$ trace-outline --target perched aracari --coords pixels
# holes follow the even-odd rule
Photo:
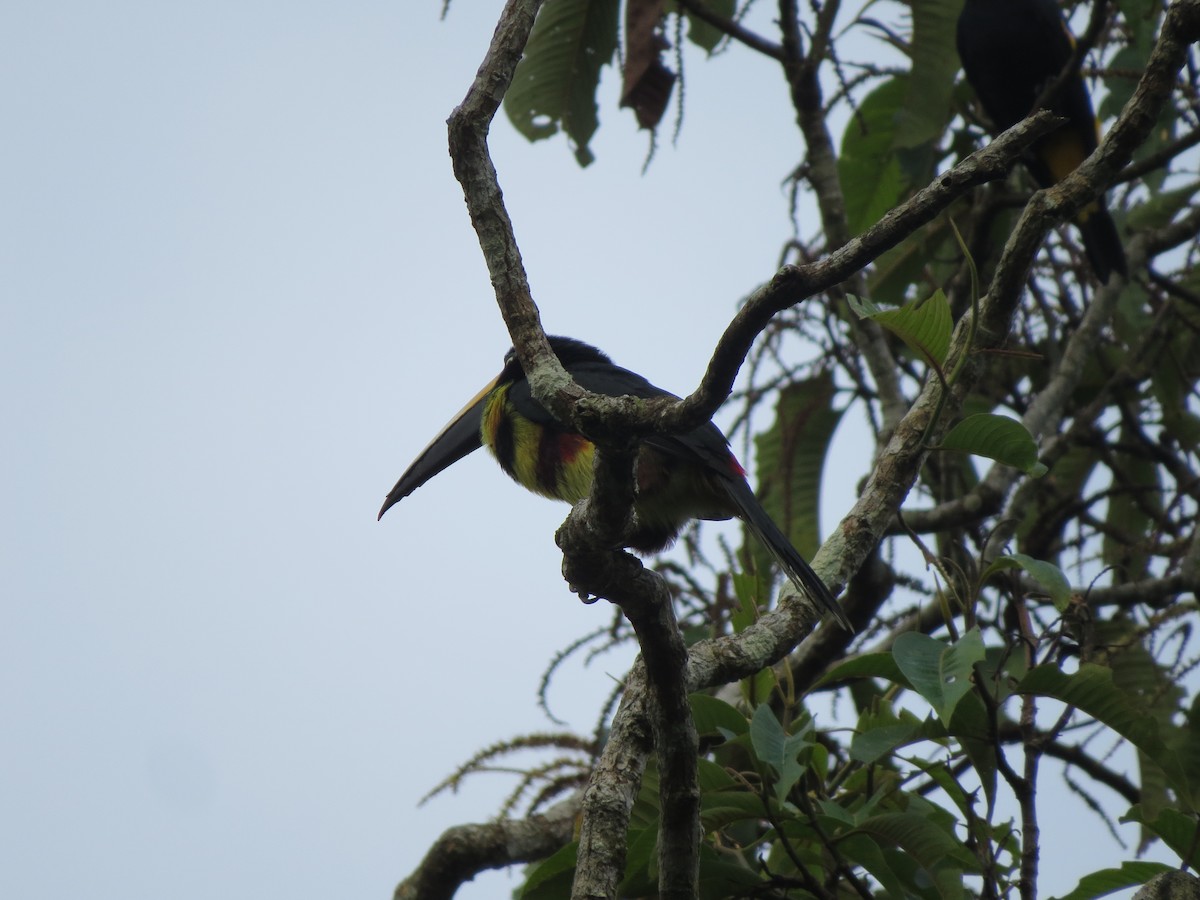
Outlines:
[[[1056,79],[1070,60],[1076,43],[1055,0],[966,0],[957,23],[957,48],[966,76],[997,132],[1007,129],[1035,111],[1034,106],[1044,89]],[[1078,71],[1073,71],[1056,93],[1045,101],[1050,110],[1068,121],[1033,144],[1024,161],[1040,187],[1050,187],[1075,170],[1098,147],[1098,125],[1086,86]],[[1117,229],[1101,197],[1084,208],[1076,217],[1089,263],[1101,282],[1107,282],[1113,270],[1127,276],[1126,258]]]
[[[636,465],[635,527],[626,540],[630,548],[647,554],[669,546],[689,519],[723,520],[738,516],[766,547],[798,589],[824,606],[848,630],[854,629],[829,590],[758,503],[722,432],[710,422],[680,435],[651,435],[640,445]],[[584,437],[565,428],[535,400],[515,351],[508,351],[501,374],[481,390],[412,463],[385,499],[378,517],[430,479],[482,445],[487,445],[507,475],[532,492],[573,504],[588,495],[593,476],[593,445]],[[640,376],[612,363],[607,355],[585,343],[566,337],[549,337],[550,345],[566,370],[581,387],[602,395],[647,398],[672,396]]]

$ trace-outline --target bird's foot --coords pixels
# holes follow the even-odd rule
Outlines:
[[[602,599],[599,595],[594,595],[585,590],[578,588],[576,585],[568,583],[568,589],[577,596],[584,604],[591,605]]]

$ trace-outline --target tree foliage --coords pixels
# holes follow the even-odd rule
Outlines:
[[[602,68],[621,62],[623,100],[646,129],[658,129],[678,84],[674,67],[720,48],[770,57],[788,84],[807,153],[794,178],[820,210],[820,226],[784,237],[792,264],[756,293],[719,347],[692,413],[746,362],[751,384],[737,395],[747,414],[761,406],[770,424],[756,437],[757,483],[765,506],[807,555],[818,549],[818,483],[838,425],[848,415],[871,424],[875,465],[863,474],[862,498],[814,560],[823,577],[847,584],[843,602],[861,632],[812,631],[813,617],[795,598],[773,599],[768,563],[753,543],[690,569],[664,561],[654,582],[669,590],[689,652],[676,675],[656,673],[654,624],[623,600],[611,625],[582,639],[564,655],[637,638],[644,655],[593,736],[543,735],[507,740],[474,757],[451,782],[532,746],[553,751],[528,769],[502,818],[473,855],[464,831],[442,837],[396,896],[449,896],[460,881],[483,867],[530,862],[518,897],[540,900],[572,896],[833,897],[1036,897],[1039,884],[1039,823],[1050,778],[1065,782],[1114,828],[1137,829],[1137,848],[1099,871],[1079,871],[1075,899],[1142,884],[1170,866],[1137,860],[1138,851],[1156,842],[1185,866],[1200,866],[1200,704],[1195,689],[1200,487],[1200,319],[1197,68],[1177,52],[1158,97],[1147,87],[1172,44],[1186,46],[1200,37],[1200,3],[1126,0],[1067,8],[1085,50],[1082,64],[1102,121],[1113,130],[1095,165],[1040,193],[1022,168],[971,191],[945,174],[990,140],[953,48],[960,0],[798,5],[786,0],[756,19],[752,0],[544,0],[503,104],[511,123],[532,141],[563,132],[578,162],[589,165]],[[1070,224],[1053,226],[1104,189],[1129,255],[1130,277],[1097,284]],[[691,878],[674,870],[692,836],[675,815],[687,794],[698,795],[699,843]],[[664,723],[662,677],[688,695],[683,718]],[[1137,772],[1120,772],[1105,754],[1119,742],[1136,750]],[[814,712],[832,695],[844,730]],[[523,339],[502,288],[501,304],[522,353]],[[680,755],[692,757],[690,784],[677,782]],[[559,541],[578,569],[569,523]],[[818,350],[796,360],[797,336]]]

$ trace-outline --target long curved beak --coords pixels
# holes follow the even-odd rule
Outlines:
[[[487,397],[495,387],[499,376],[488,384],[460,410],[417,457],[388,494],[377,516],[380,520],[386,511],[439,473],[481,446],[481,429],[483,412]]]

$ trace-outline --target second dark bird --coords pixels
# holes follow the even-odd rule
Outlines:
[[[957,23],[957,47],[966,77],[998,132],[1007,129],[1034,112],[1034,105],[1044,89],[1058,76],[1071,58],[1075,42],[1055,0],[966,0]],[[1087,89],[1077,70],[1046,103],[1052,112],[1067,119],[1067,123],[1034,143],[1025,162],[1039,186],[1050,187],[1075,170],[1098,146],[1098,126]],[[1113,271],[1127,277],[1126,259],[1117,228],[1101,198],[1085,207],[1076,219],[1089,263],[1101,282],[1107,282]]]
[[[668,547],[688,521],[740,518],[775,559],[796,587],[830,612],[845,629],[854,630],[832,594],[758,502],[722,432],[709,422],[684,434],[650,436],[640,446],[636,466],[635,531],[628,537],[628,547],[647,554]],[[379,516],[444,469],[485,444],[507,474],[524,487],[543,496],[574,503],[588,496],[593,476],[593,446],[584,436],[566,429],[535,400],[518,358],[510,349],[500,375],[481,390],[413,462],[387,496]],[[551,348],[579,386],[598,394],[646,398],[673,396],[638,375],[612,363],[608,356],[586,343],[565,337],[549,337]]]

